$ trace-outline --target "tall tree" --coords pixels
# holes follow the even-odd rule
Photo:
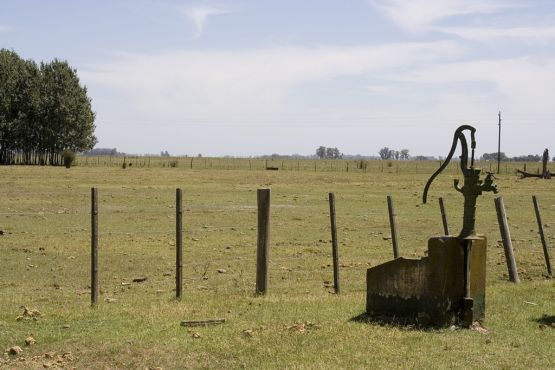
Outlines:
[[[30,159],[29,154],[33,148],[35,140],[35,124],[40,100],[38,86],[40,79],[38,68],[34,62],[21,59],[15,52],[1,48],[0,53],[0,163],[11,164],[15,161],[14,151],[21,151],[28,154],[24,156],[24,163],[28,163]]]
[[[385,147],[379,150],[379,155],[382,160],[386,160],[391,159],[391,158],[393,154],[393,150],[392,150],[387,147]]]
[[[55,60],[50,63],[41,63],[40,69],[33,60],[23,60],[13,51],[0,48],[0,164],[12,164],[16,163],[29,164],[61,164],[61,154],[63,150],[82,151],[92,149],[96,141],[94,134],[94,114],[91,108],[91,102],[87,95],[86,88],[81,86],[75,70],[70,67],[67,62]]]
[[[316,153],[317,157],[321,159],[325,158],[326,154],[326,147],[322,146],[321,146],[317,148]]]
[[[332,148],[331,149],[331,158],[336,159],[338,159],[342,157],[342,155],[338,148],[336,147]]]
[[[75,69],[71,68],[67,62],[56,59],[50,63],[42,63],[40,68],[42,77],[41,90],[41,111],[40,118],[44,129],[43,134],[42,146],[50,149],[49,163],[54,164],[61,164],[59,154],[65,149],[79,152],[92,149],[97,142],[94,132],[95,127],[94,123],[95,115],[92,109],[90,99],[87,95],[86,87],[81,86]]]

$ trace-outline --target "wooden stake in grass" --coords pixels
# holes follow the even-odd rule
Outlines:
[[[449,235],[449,231],[445,209],[443,199],[441,196],[439,199],[439,203],[442,220],[444,232],[444,235]]]
[[[512,244],[511,237],[505,213],[505,209],[502,197],[497,197],[499,198],[495,198],[495,203],[497,214],[498,222],[503,243],[509,276],[509,281],[516,283],[520,282],[518,274],[515,260],[513,252],[513,248]]]
[[[183,285],[182,287],[183,275],[183,259],[182,218],[182,191],[179,187],[176,190],[176,251],[176,298],[179,299],[182,297],[182,293]]]
[[[387,198],[388,207],[390,224],[393,249],[394,258],[398,258],[399,257],[398,246],[398,240],[396,222],[395,218],[396,216],[393,205],[392,197],[388,195]]]
[[[340,293],[339,273],[338,250],[338,246],[336,224],[335,206],[335,202],[334,193],[329,192],[329,196],[330,218],[331,225],[332,247],[333,268],[334,282],[334,290],[336,294]]]
[[[267,292],[268,280],[269,252],[270,222],[270,201],[271,189],[258,189],[257,192],[258,216],[258,229],[257,252],[256,288],[256,293],[264,296]]]
[[[98,303],[99,290],[98,277],[98,194],[96,188],[91,188],[91,305],[94,306]]]
[[[539,231],[543,249],[548,275],[552,277],[552,271],[549,253],[548,248],[545,237],[539,208],[537,200],[535,195],[532,197],[535,213]]]

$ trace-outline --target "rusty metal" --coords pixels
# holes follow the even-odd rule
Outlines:
[[[427,202],[427,194],[431,184],[435,178],[449,163],[456,149],[458,141],[461,145],[460,167],[464,178],[464,182],[463,187],[459,186],[459,179],[454,179],[454,188],[464,196],[463,227],[457,238],[464,251],[464,262],[463,273],[464,295],[462,299],[462,309],[459,317],[463,325],[469,327],[474,320],[474,314],[473,310],[474,302],[470,294],[470,260],[471,250],[473,243],[476,238],[475,222],[476,218],[476,202],[478,196],[487,191],[498,192],[497,187],[493,183],[494,175],[490,172],[486,172],[486,177],[482,180],[480,177],[481,169],[474,167],[474,154],[476,146],[475,135],[475,128],[468,125],[463,125],[456,129],[451,149],[446,159],[442,165],[430,178],[425,186],[423,196],[423,203]],[[468,155],[468,144],[463,131],[470,130],[471,142],[470,166]]]
[[[474,167],[474,153],[476,145],[475,136],[476,129],[469,125],[463,125],[456,129],[451,149],[446,159],[440,167],[430,178],[425,186],[423,196],[423,203],[426,203],[428,191],[432,182],[447,166],[452,158],[457,146],[458,141],[461,145],[460,167],[464,178],[464,182],[463,187],[459,186],[459,179],[454,179],[454,186],[457,191],[463,194],[464,199],[463,227],[457,239],[471,239],[476,236],[475,224],[476,212],[476,201],[478,196],[487,191],[498,192],[496,185],[493,184],[494,175],[488,171],[484,180],[480,179],[481,169]],[[471,139],[471,149],[470,164],[469,166],[468,145],[464,132],[466,130],[470,131]]]

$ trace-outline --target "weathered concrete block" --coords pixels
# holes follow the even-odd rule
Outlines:
[[[371,268],[367,270],[367,313],[371,316],[382,316],[415,320],[423,324],[442,326],[447,326],[455,323],[460,316],[462,307],[462,300],[465,294],[464,279],[464,248],[456,237],[432,237],[428,242],[428,256],[418,259],[399,258]],[[485,315],[485,288],[486,250],[487,242],[485,236],[478,236],[471,240],[470,265],[470,297],[474,299],[473,312],[473,320],[483,320]]]

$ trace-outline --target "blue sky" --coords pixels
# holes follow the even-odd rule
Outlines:
[[[78,1],[0,0],[0,47],[12,49],[25,58],[48,61],[54,58],[69,60],[88,89],[97,118],[98,147],[115,147],[128,153],[158,153],[165,149],[172,154],[207,155],[312,154],[319,145],[338,147],[343,153],[376,155],[380,148],[409,149],[411,154],[445,156],[450,148],[453,132],[462,123],[477,127],[478,154],[497,150],[497,112],[503,111],[502,150],[511,155],[540,153],[551,145],[555,136],[555,1],[479,0],[300,0],[170,1],[158,0]]]

